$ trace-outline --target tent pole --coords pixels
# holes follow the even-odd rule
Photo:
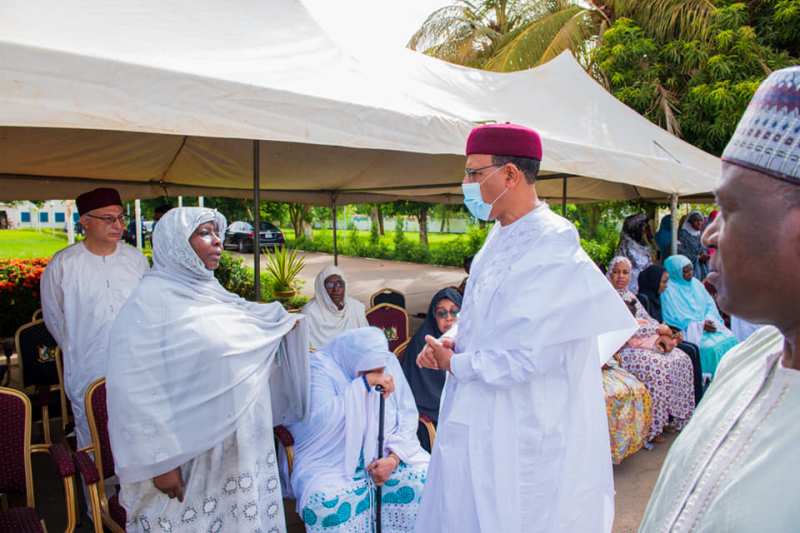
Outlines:
[[[75,202],[72,200],[67,200],[66,202],[67,210],[66,214],[67,222],[66,227],[67,225],[68,244],[75,244],[75,223],[73,215],[75,211]]]
[[[135,240],[137,249],[141,251],[143,249],[142,234],[141,200],[139,199],[135,199]]]
[[[568,185],[567,178],[565,177],[563,178],[562,193],[562,216],[566,218],[567,216],[567,193]]]
[[[198,199],[198,206],[200,207],[204,207],[204,198],[203,196],[199,196]]]
[[[678,235],[678,221],[677,217],[678,201],[678,194],[673,194],[670,198],[670,210],[672,222],[671,233],[671,248],[670,252],[672,256],[677,254]]]
[[[260,187],[260,144],[258,140],[253,140],[253,192],[254,214],[254,245],[254,279],[255,299],[256,303],[261,301],[260,259]]]
[[[335,266],[338,266],[338,256],[337,233],[337,209],[336,198],[334,194],[331,194],[332,223],[333,222],[332,230],[333,228],[333,241],[334,263]]]

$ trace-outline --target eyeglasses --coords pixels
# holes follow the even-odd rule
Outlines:
[[[435,316],[440,319],[446,319],[449,315],[453,318],[457,318],[460,311],[460,308],[455,308],[451,310],[441,309],[437,309],[435,312]]]
[[[345,287],[345,282],[343,281],[336,281],[332,282],[325,282],[324,287],[329,290],[340,289],[344,289]]]
[[[127,217],[124,215],[115,216],[111,215],[98,216],[96,215],[87,214],[86,216],[103,221],[105,224],[110,226],[114,224],[114,222],[119,222],[123,226],[125,226],[127,222]]]
[[[465,168],[465,178],[470,181],[474,181],[476,177],[480,172],[489,168],[503,166],[496,164],[493,164],[474,169],[470,168]]]

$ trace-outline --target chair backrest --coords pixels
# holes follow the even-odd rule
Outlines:
[[[370,308],[383,303],[392,304],[405,309],[406,305],[405,297],[403,293],[394,289],[388,288],[383,288],[371,295],[370,302]]]
[[[108,430],[108,413],[106,399],[106,386],[105,379],[101,378],[88,387],[85,397],[85,407],[93,445],[95,463],[102,478],[106,479],[115,475],[115,468]],[[101,499],[105,498],[103,483],[99,483],[98,488],[100,492]]]
[[[34,312],[32,316],[31,321],[36,321],[42,319],[42,309],[40,308]]]
[[[409,319],[405,309],[392,304],[384,303],[372,307],[366,314],[367,321],[370,325],[378,328],[382,330],[386,336],[389,343],[389,350],[393,351],[410,338],[409,327]]]
[[[25,394],[10,388],[0,387],[0,493],[15,494],[25,494],[28,507],[34,507],[34,494],[32,489],[31,450],[31,437],[32,411],[30,401]]]
[[[59,384],[57,365],[55,361],[55,354],[58,344],[47,329],[43,320],[36,320],[20,327],[17,331],[15,337],[16,350],[21,361],[23,387],[40,385],[47,386]]]

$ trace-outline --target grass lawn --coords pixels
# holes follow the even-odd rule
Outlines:
[[[0,230],[0,258],[21,258],[50,257],[56,252],[67,246],[67,237],[65,232],[48,229],[44,229],[40,231],[25,229],[15,229],[13,230]]]

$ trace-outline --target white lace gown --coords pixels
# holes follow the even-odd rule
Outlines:
[[[200,532],[283,533],[286,529],[277,463],[270,422],[272,418],[269,395],[265,393],[242,418],[236,431],[221,443],[180,467],[185,487],[183,502],[170,498],[156,489],[151,480],[121,485],[120,501],[128,512],[127,532]]]

